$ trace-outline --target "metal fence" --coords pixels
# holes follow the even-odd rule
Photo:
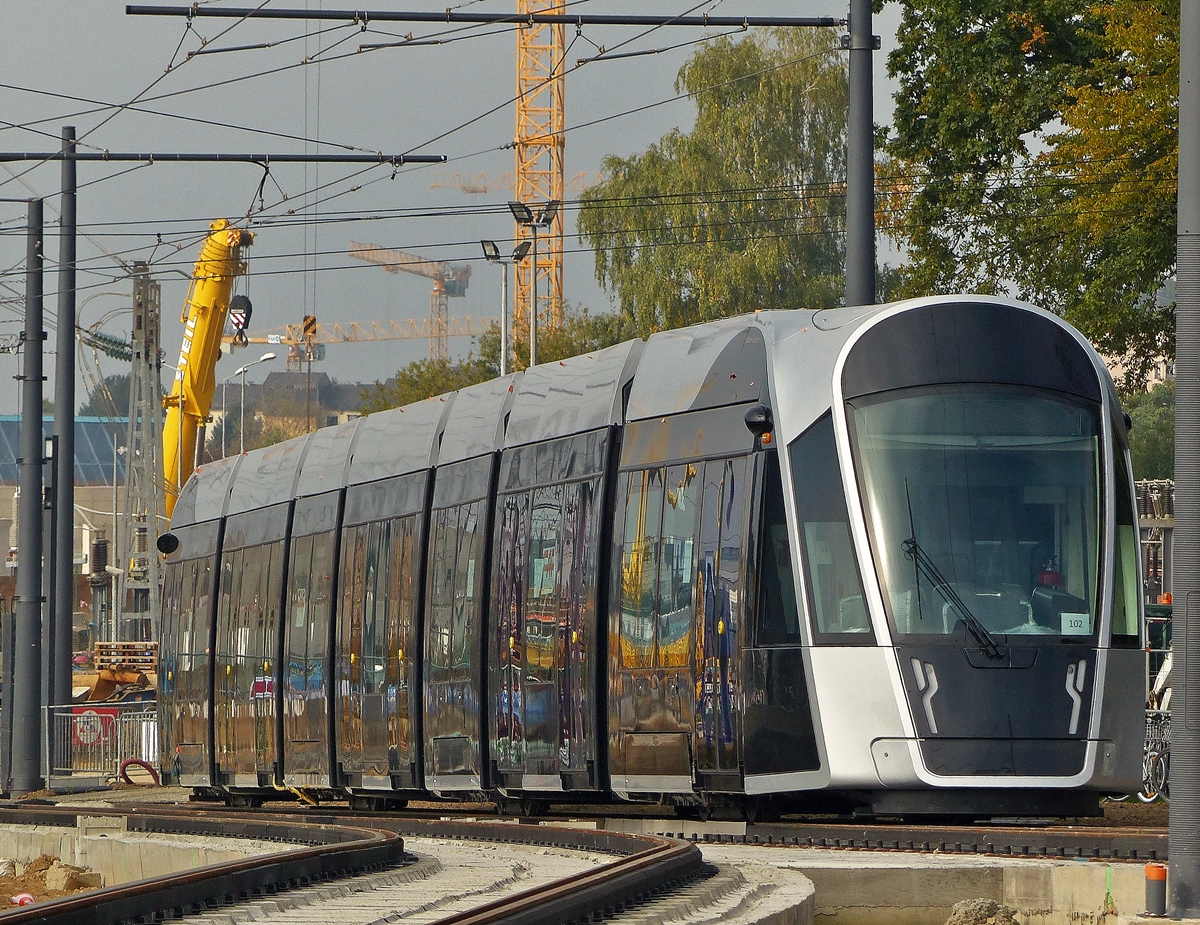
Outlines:
[[[138,703],[117,703],[77,704],[45,707],[43,715],[44,766],[46,770],[47,786],[53,789],[72,789],[93,786],[117,779],[123,766],[130,760],[140,761],[155,769],[158,765],[158,718],[155,704]]]

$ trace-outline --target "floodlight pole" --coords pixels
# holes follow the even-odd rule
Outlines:
[[[1176,487],[1173,580],[1175,660],[1174,689],[1184,695],[1172,702],[1171,787],[1168,845],[1169,868],[1167,913],[1174,918],[1200,918],[1200,0],[1180,0],[1179,62],[1176,311],[1176,413],[1175,468]]]
[[[845,302],[846,306],[874,304],[875,300],[875,259],[872,54],[876,46],[872,28],[872,0],[850,0],[849,35],[842,40],[849,50],[849,68],[847,134],[846,251]]]

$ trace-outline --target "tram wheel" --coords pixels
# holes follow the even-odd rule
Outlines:
[[[548,801],[529,798],[525,798],[520,801],[521,814],[530,817],[534,817],[547,814],[550,808]]]
[[[779,818],[779,811],[769,797],[752,797],[745,800],[742,807],[742,812],[745,820],[749,825],[774,821]]]

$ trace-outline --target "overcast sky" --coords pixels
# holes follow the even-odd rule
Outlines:
[[[473,262],[467,297],[450,301],[451,314],[488,318],[499,314],[500,271],[480,260],[480,238],[508,239],[513,232],[505,188],[471,195],[453,187],[453,176],[500,175],[513,170],[515,63],[515,35],[511,30],[382,24],[367,31],[330,23],[272,22],[198,19],[190,32],[183,18],[129,17],[118,0],[56,0],[52,3],[7,3],[0,14],[0,151],[56,150],[62,125],[75,125],[83,149],[148,152],[333,152],[339,145],[369,151],[446,154],[448,165],[402,168],[393,179],[390,167],[275,165],[261,193],[267,210],[256,212],[262,169],[253,165],[78,165],[78,302],[84,327],[106,318],[103,331],[127,338],[131,287],[117,260],[150,259],[163,289],[163,348],[173,363],[181,338],[180,314],[189,276],[209,221],[223,216],[242,223],[253,206],[257,241],[250,253],[250,277],[242,286],[254,303],[253,327],[260,330],[298,321],[307,310],[324,322],[427,318],[430,286],[427,280],[350,260],[343,255],[351,240],[372,242],[444,260]],[[674,127],[689,128],[695,111],[687,100],[636,110],[674,97],[675,72],[698,45],[569,70],[566,82],[566,175],[596,175],[603,156],[639,153]],[[598,0],[570,7],[593,12],[678,14],[706,9],[723,15],[845,16],[847,3],[827,1],[731,0],[695,7],[686,0]],[[427,341],[330,346],[322,370],[343,382],[385,379],[410,360],[427,355]],[[25,209],[21,203],[0,202],[0,336],[21,330]],[[568,63],[630,39],[624,51],[659,49],[701,38],[700,30],[567,29]],[[574,235],[574,212],[566,209],[565,297],[598,313],[612,308],[593,276],[593,259]],[[47,225],[58,219],[59,165],[0,165],[0,197],[44,196]],[[0,354],[0,414],[18,412],[17,361]],[[449,43],[357,53],[360,45],[411,32],[418,38],[439,35]],[[46,325],[53,331],[58,243],[52,226],[47,232]],[[891,115],[882,54],[876,58],[876,122],[886,122]],[[376,1],[374,9],[443,10],[445,3]],[[897,21],[893,5],[874,25],[888,51]],[[260,352],[254,347],[220,361],[217,381]],[[478,0],[453,7],[511,13],[513,0]],[[213,49],[270,43],[272,47],[187,57],[205,38]],[[102,373],[128,372],[128,365],[101,357]],[[308,8],[340,9],[364,5],[308,0]],[[282,358],[255,368],[256,380],[283,366]],[[272,7],[304,8],[306,0],[271,0]],[[47,398],[53,389],[53,356],[46,357]],[[451,340],[455,356],[471,349],[470,340]],[[569,128],[609,116],[619,116],[590,127]],[[84,378],[77,377],[79,401],[86,399]]]

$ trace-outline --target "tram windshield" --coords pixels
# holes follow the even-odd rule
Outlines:
[[[1100,467],[1098,410],[1058,393],[1009,386],[960,384],[894,391],[849,401],[852,440],[875,561],[894,632],[900,637],[970,635],[986,647],[993,636],[1091,637],[1096,624]]]

